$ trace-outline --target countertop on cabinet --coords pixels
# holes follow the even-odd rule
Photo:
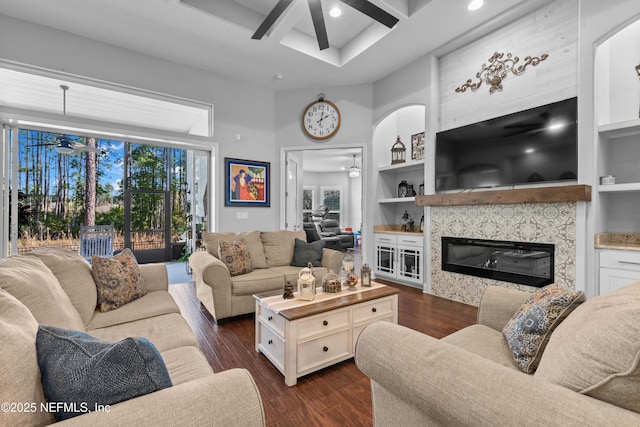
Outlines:
[[[415,231],[410,232],[406,231],[402,231],[402,225],[398,224],[393,224],[391,225],[374,225],[373,229],[374,233],[382,233],[399,234],[419,236],[423,236],[424,232],[420,231],[419,230],[419,226],[414,225],[414,229],[419,231]]]
[[[640,251],[640,234],[636,233],[602,233],[594,235],[594,247],[597,249],[610,249],[617,250]]]

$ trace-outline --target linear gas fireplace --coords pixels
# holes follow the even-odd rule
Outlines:
[[[548,244],[521,242],[447,237],[442,236],[442,270],[531,286],[541,287],[554,282],[554,244]]]

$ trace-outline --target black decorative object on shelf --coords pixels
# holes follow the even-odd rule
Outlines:
[[[406,180],[402,180],[398,186],[398,196],[399,198],[403,198],[408,196],[409,185],[407,184]]]
[[[414,189],[412,184],[410,184],[408,189],[407,192],[407,197],[415,197],[416,195],[416,193]]]
[[[399,135],[396,141],[393,145],[391,149],[392,157],[392,165],[406,162],[406,148],[404,144],[400,139]]]

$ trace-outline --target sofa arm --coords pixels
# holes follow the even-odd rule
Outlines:
[[[189,256],[189,264],[192,269],[194,278],[196,285],[197,296],[213,317],[217,320],[232,316],[232,304],[231,300],[232,292],[232,286],[231,277],[228,268],[222,261],[205,251],[198,251]]]
[[[334,273],[339,274],[342,267],[342,261],[344,257],[344,253],[336,250],[324,248],[323,253],[321,265],[329,270],[333,271]]]
[[[376,322],[366,327],[358,338],[355,356],[357,367],[372,380],[374,416],[377,425],[384,425],[391,420],[413,420],[402,425],[415,425],[418,418],[421,424],[468,426],[520,425],[544,426],[625,425],[640,425],[640,414],[620,408],[500,365],[447,343],[407,328],[386,322]],[[377,399],[376,390],[382,395],[394,396],[395,405],[390,404],[381,397]]]
[[[151,264],[143,264],[139,265],[144,282],[144,288],[149,291],[168,291],[168,272],[166,266],[160,263],[153,263]]]
[[[108,411],[100,411],[84,414],[56,424],[62,426],[102,426],[129,425],[138,427],[151,426],[200,425],[215,426],[265,426],[265,416],[260,395],[255,383],[248,371],[241,369],[232,369],[181,384],[110,406]]]
[[[532,293],[523,291],[496,286],[487,286],[483,294],[478,308],[477,323],[501,331],[521,306]]]

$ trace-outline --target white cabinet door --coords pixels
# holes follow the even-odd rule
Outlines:
[[[615,290],[640,280],[640,271],[605,268],[600,268],[600,295],[607,294]]]

